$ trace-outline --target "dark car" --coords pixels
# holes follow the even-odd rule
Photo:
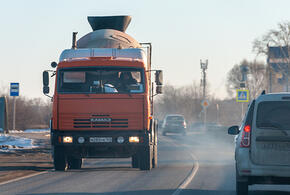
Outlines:
[[[171,115],[166,115],[162,126],[163,132],[162,134],[165,135],[168,133],[180,133],[184,135],[186,134],[186,122],[183,115],[175,114],[169,114]]]

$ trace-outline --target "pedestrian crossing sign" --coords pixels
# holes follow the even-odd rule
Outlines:
[[[244,89],[237,89],[236,98],[236,102],[248,102],[249,100],[249,91]]]

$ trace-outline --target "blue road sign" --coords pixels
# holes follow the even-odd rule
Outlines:
[[[238,102],[248,102],[249,100],[249,91],[247,90],[241,89],[237,89],[236,100]]]
[[[10,96],[19,96],[19,83],[10,83]]]

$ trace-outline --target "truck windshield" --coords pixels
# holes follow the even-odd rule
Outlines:
[[[63,93],[140,93],[144,92],[144,83],[143,72],[141,69],[129,68],[124,69],[116,68],[74,68],[70,69],[63,69],[59,71],[58,86],[58,92]]]

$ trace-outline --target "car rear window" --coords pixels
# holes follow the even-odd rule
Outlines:
[[[184,121],[184,118],[181,116],[167,116],[166,120],[169,121]]]
[[[259,103],[257,111],[257,118],[256,123],[258,128],[281,129],[290,129],[290,101],[266,101],[268,102],[263,102]]]

